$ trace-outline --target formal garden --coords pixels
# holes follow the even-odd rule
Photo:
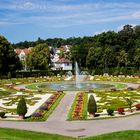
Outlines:
[[[103,83],[111,86],[103,87],[103,86],[96,88],[92,88],[88,90],[86,89],[79,89],[79,91],[76,95],[68,114],[67,121],[77,120],[100,119],[114,118],[119,117],[123,117],[132,115],[140,113],[140,90],[139,85],[140,81],[139,77],[125,76],[105,76],[97,75],[95,76],[88,76],[87,81],[86,82],[94,84],[95,83]],[[56,83],[63,86],[63,83],[69,83],[72,81],[66,81],[66,76],[56,76],[54,77],[46,77],[30,78],[32,77],[26,78],[15,78],[7,80],[1,80],[0,91],[0,97],[1,95],[0,104],[1,120],[21,120],[21,116],[18,112],[18,106],[21,99],[24,99],[26,103],[25,116],[25,121],[45,121],[57,106],[66,93],[67,89],[63,90],[58,88],[58,90],[52,90],[45,86],[45,87],[40,85],[45,85],[52,83]],[[76,91],[70,91],[74,93]],[[69,87],[68,90],[69,92]]]
[[[5,128],[15,128],[25,130],[27,130],[52,133],[76,137],[86,137],[115,131],[126,130],[140,130],[139,124],[140,104],[140,26],[125,25],[121,31],[117,32],[112,31],[104,32],[98,35],[91,37],[60,39],[52,39],[20,42],[19,44],[11,44],[4,36],[0,36],[0,127]],[[8,137],[6,131],[9,131],[10,135],[16,134],[19,139],[26,134],[26,136],[31,135],[30,138],[35,139],[39,139],[45,134],[6,129],[0,129],[0,134],[4,135]],[[124,135],[130,139],[132,133],[137,134],[134,139],[138,137],[139,131],[128,131],[124,132],[113,133],[93,138],[95,139],[108,139],[118,135],[123,138]],[[59,139],[74,139],[76,138],[66,137],[48,134],[48,138]],[[31,53],[25,53],[24,57],[20,57],[18,50],[22,49],[28,50],[31,49]],[[58,61],[53,61],[58,51],[60,52]],[[65,70],[62,66],[71,65],[71,69]],[[69,51],[65,53],[64,46],[69,46]],[[60,65],[60,62],[64,62],[64,64]]]
[[[15,86],[20,84],[34,82],[40,81],[41,82],[45,80],[47,78],[28,78],[24,79],[17,79],[1,80],[0,91],[0,113],[2,120],[22,120],[22,117],[17,117],[20,116],[20,113],[18,113],[18,106],[21,100],[23,99],[25,103],[25,109],[21,103],[21,112],[25,110],[25,114],[26,114],[24,119],[28,120],[27,121],[46,120],[58,104],[63,97],[65,95],[60,91],[55,91],[43,92],[40,90],[35,91],[27,90],[27,91],[23,88],[18,89],[14,89]]]

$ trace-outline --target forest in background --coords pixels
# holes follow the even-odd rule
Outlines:
[[[49,39],[44,40],[40,38],[39,37],[37,41],[27,41],[21,42],[12,45],[16,48],[25,48],[34,47],[39,44],[44,43],[45,43],[49,46],[51,46],[54,48],[58,48],[63,45],[72,45],[69,57],[73,62],[76,61],[78,62],[79,66],[82,70],[87,70],[91,72],[92,73],[102,73],[109,72],[118,74],[123,73],[129,72],[130,73],[134,73],[134,71],[139,71],[140,69],[140,25],[133,26],[131,25],[125,25],[122,30],[118,32],[110,31],[101,33],[97,35],[88,37],[73,37],[66,39],[59,38]]]

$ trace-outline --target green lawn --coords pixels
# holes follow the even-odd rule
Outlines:
[[[1,128],[0,131],[0,140],[26,140],[24,139],[29,140],[78,140],[81,138],[75,138],[69,137],[58,135],[52,134],[42,133],[27,131],[11,129],[6,129]],[[83,139],[87,140],[140,140],[140,131],[135,131],[132,130],[128,131],[123,131],[111,133],[97,136],[85,138]]]

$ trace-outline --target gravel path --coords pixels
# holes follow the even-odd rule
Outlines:
[[[0,121],[0,127],[5,128],[11,128],[27,130],[42,132],[53,133],[57,134],[70,136],[77,137],[82,137],[93,136],[106,133],[117,131],[126,130],[140,130],[140,115],[137,115],[129,117],[112,119],[102,120],[79,121],[71,121],[73,122],[66,121],[67,115],[73,101],[76,94],[76,92],[68,92],[61,101],[60,103],[55,110],[51,115],[46,122],[18,122],[4,121]]]

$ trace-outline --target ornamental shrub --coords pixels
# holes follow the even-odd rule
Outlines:
[[[95,99],[93,95],[90,95],[88,103],[88,110],[89,114],[95,115],[95,114],[97,111],[97,107]]]
[[[133,102],[132,99],[126,98],[126,101],[130,110],[132,111],[132,108],[131,110]]]
[[[140,110],[140,104],[138,104],[134,106],[137,108],[135,109]]]
[[[117,109],[118,113],[123,115],[125,111],[124,112],[124,108],[119,108]]]
[[[127,87],[127,90],[134,90],[134,88],[132,87]]]
[[[48,107],[46,106],[42,106],[41,105],[40,110],[48,110]]]
[[[47,105],[52,104],[52,101],[47,101],[45,102]]]
[[[114,110],[110,108],[108,108],[107,111],[108,115],[112,116],[114,112]]]
[[[5,112],[0,112],[0,117],[3,118],[4,118],[5,114]]]
[[[31,116],[34,117],[41,117],[42,116],[41,112],[36,112]]]
[[[27,108],[25,100],[22,96],[21,99],[20,99],[18,104],[17,107],[17,114],[20,116],[25,116],[25,115],[27,112]]]

